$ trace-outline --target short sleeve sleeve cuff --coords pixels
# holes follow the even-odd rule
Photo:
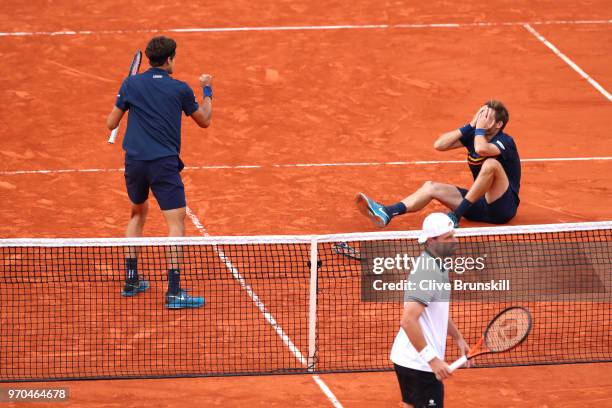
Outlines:
[[[426,300],[424,296],[421,296],[413,294],[405,294],[404,298],[404,302],[418,302],[422,304],[426,307],[429,306],[431,299],[430,300]]]
[[[475,130],[469,123],[458,129],[460,130],[461,135],[460,139],[461,143],[465,146],[467,145],[467,141],[474,136]]]
[[[195,95],[193,91],[189,86],[185,86],[185,90],[183,94],[182,107],[183,112],[188,116],[190,116],[199,109],[199,105],[196,99]]]
[[[475,131],[475,128],[470,125],[472,124],[467,124],[462,127],[458,129],[460,130],[462,136],[468,136],[472,135]]]
[[[199,104],[196,102],[193,103],[193,104],[189,106],[190,107],[184,110],[184,111],[187,116],[190,116],[199,109]]]

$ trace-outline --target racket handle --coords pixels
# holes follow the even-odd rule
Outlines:
[[[112,131],[110,136],[108,140],[109,145],[110,144],[114,144],[117,137],[119,126]]]
[[[450,365],[449,368],[450,372],[454,372],[457,369],[464,365],[468,360],[467,356],[464,355]]]

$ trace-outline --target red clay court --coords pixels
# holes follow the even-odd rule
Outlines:
[[[20,2],[9,0],[0,5],[1,104],[0,189],[0,238],[122,238],[130,210],[122,173],[123,153],[119,144],[108,146],[104,123],[133,52],[160,32],[178,41],[175,76],[197,89],[197,78],[203,71],[214,75],[215,100],[212,126],[203,132],[190,120],[183,120],[183,175],[190,212],[187,222],[187,236],[227,236],[333,234],[374,231],[354,207],[353,198],[359,190],[389,203],[405,196],[429,179],[468,186],[471,181],[463,149],[444,154],[431,148],[436,135],[466,123],[483,101],[495,96],[511,110],[507,132],[516,139],[522,161],[521,206],[511,225],[553,224],[612,220],[612,73],[612,4],[602,0],[554,3],[543,1],[447,2],[260,2],[232,1],[208,4],[94,1]],[[399,407],[399,390],[394,372],[82,381],[51,383],[71,388],[68,406],[292,406]],[[445,383],[447,407],[612,407],[611,363],[485,368],[462,370]],[[308,340],[282,313],[295,294],[298,314],[307,316],[307,295],[277,291],[258,281],[252,287],[262,294],[297,349],[306,352]],[[255,326],[269,342],[267,353],[288,353],[286,341],[274,331],[238,285],[225,285],[251,314],[235,317]],[[425,215],[443,207],[431,206],[419,213],[393,220],[387,231],[418,230]],[[145,231],[148,237],[165,236],[167,227],[153,202]],[[229,366],[251,347],[243,338],[241,347],[218,351]],[[583,343],[611,361],[610,344],[593,345]],[[113,336],[112,325],[94,334],[83,329],[82,338]],[[362,344],[357,330],[343,339],[346,348]],[[53,286],[62,296],[48,299],[50,306],[70,297],[57,281]],[[113,313],[113,302],[102,297],[97,312]],[[386,307],[387,317],[399,323],[400,305]],[[153,303],[161,298],[155,293],[141,305],[155,315]],[[227,265],[222,256],[212,263],[220,275]],[[57,309],[57,316],[80,316],[75,310]],[[240,339],[240,323],[225,334]],[[379,358],[385,359],[391,346],[382,344]],[[206,317],[210,323],[216,311],[213,301]],[[193,319],[185,312],[175,323]],[[42,382],[0,385],[37,386]],[[463,227],[486,227],[465,221]],[[128,351],[116,350],[118,359]],[[564,329],[579,335],[579,328]]]

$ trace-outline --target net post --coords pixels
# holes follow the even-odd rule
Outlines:
[[[318,242],[316,238],[311,240],[310,247],[310,270],[309,293],[308,343],[308,371],[312,372],[316,371],[316,337],[317,315],[317,286],[318,264]]]

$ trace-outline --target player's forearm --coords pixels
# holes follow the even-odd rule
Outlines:
[[[204,97],[203,102],[200,108],[204,117],[206,128],[210,125],[212,118],[212,99],[209,97]]]
[[[106,121],[106,125],[109,130],[113,130],[118,127],[121,120],[124,114],[124,112],[116,107],[113,107],[113,109],[108,116]]]
[[[113,130],[118,126],[119,122],[114,122],[116,121],[111,120],[110,116],[109,116],[106,121],[106,125],[108,129],[112,131]]]
[[[494,145],[488,142],[485,136],[477,135],[474,139],[474,149],[477,154],[481,156],[496,156],[500,154],[500,150]]]
[[[463,337],[461,333],[451,318],[449,318],[448,323],[448,335],[450,335],[453,339],[458,340],[463,339]]]
[[[210,97],[205,96],[202,103],[195,112],[192,113],[191,116],[198,126],[202,128],[206,128],[210,126],[212,115],[212,101]]]
[[[485,137],[481,136],[474,138],[474,147],[476,152],[485,150],[487,146],[488,142],[487,142]]]
[[[193,117],[196,121],[200,127],[205,128],[209,127],[211,122],[212,116],[212,101],[213,95],[212,80],[212,76],[208,74],[202,74],[199,79],[200,85],[202,87],[203,97],[203,101],[198,110],[198,114]]]
[[[436,150],[443,151],[448,150],[452,148],[456,145],[460,138],[462,134],[459,130],[454,130],[440,135],[434,143],[434,147]]]

